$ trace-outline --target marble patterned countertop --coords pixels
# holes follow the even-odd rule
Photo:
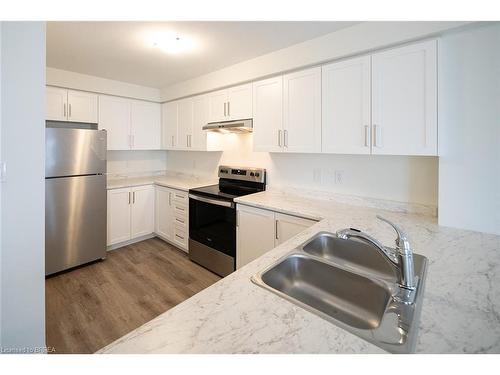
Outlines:
[[[394,240],[394,230],[374,217],[379,214],[401,225],[408,233],[415,252],[430,258],[416,350],[417,353],[500,353],[500,236],[438,226],[436,217],[362,206],[357,201],[350,204],[333,199],[317,199],[288,192],[270,190],[265,192],[237,198],[238,203],[321,220],[315,225],[206,289],[102,349],[99,353],[383,353],[383,350],[303,309],[253,284],[250,277],[307,240],[319,231],[334,231],[347,227],[356,227],[371,234],[384,243],[391,244]]]
[[[107,181],[107,189],[114,189],[154,184],[168,187],[179,190],[186,191],[193,188],[198,187],[215,184],[219,181],[215,178],[205,178],[173,172],[169,172],[167,171],[160,174],[145,176],[108,176]]]

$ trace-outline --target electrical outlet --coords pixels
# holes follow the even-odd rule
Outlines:
[[[339,185],[343,184],[344,178],[344,171],[340,170],[335,170],[334,175],[334,183]]]

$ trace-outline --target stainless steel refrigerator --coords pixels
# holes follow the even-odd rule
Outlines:
[[[106,255],[106,231],[107,209],[106,184],[106,130],[99,130],[68,128],[59,127],[46,127],[46,200],[45,217],[46,221],[45,240],[45,270],[48,275],[98,259],[104,259]]]

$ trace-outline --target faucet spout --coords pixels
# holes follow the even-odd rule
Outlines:
[[[357,229],[351,228],[344,229],[337,231],[337,237],[344,239],[356,238],[364,241],[370,244],[391,262],[398,272],[398,284],[403,288],[412,291],[416,289],[417,281],[414,274],[413,254],[407,234],[397,225],[382,217],[377,215],[378,219],[387,223],[393,227],[397,234],[396,245],[394,249],[383,245],[373,237]]]

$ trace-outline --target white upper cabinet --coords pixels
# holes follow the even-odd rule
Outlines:
[[[371,148],[370,132],[371,126],[370,60],[370,56],[355,58],[322,66],[322,152],[327,153],[354,154],[370,154]]]
[[[162,105],[162,147],[167,150],[171,149],[175,149],[177,141],[177,128],[178,116],[177,107],[178,109],[177,101],[173,102],[169,102]]]
[[[161,119],[160,104],[156,103],[134,100],[113,96],[99,95],[99,129],[103,129],[107,130],[107,138],[108,150],[156,150],[160,149],[161,137]]]
[[[68,121],[91,123],[98,123],[98,95],[86,92],[72,90],[68,90]]]
[[[321,151],[321,66],[309,69],[300,71],[289,74],[283,76],[283,150],[286,152],[297,152],[312,153]]]
[[[437,155],[437,63],[436,40],[431,40],[373,54],[372,59],[372,120],[373,126],[372,135],[372,154],[415,155]]]
[[[54,87],[46,87],[46,119],[56,121],[67,121],[67,91],[68,90]]]
[[[132,100],[131,105],[131,148],[141,150],[156,150],[161,148],[161,104],[156,103]]]
[[[76,122],[97,123],[98,121],[98,95],[91,93],[47,86],[46,89],[46,119],[56,121],[67,121]]]
[[[209,122],[229,121],[230,120],[249,119],[253,117],[252,90],[252,83],[251,83],[213,92],[208,94],[209,116]]]
[[[221,150],[218,134],[212,133],[208,133],[201,128],[208,123],[210,108],[209,95],[201,95],[193,97],[179,100],[163,104],[162,111],[162,130],[163,148],[169,150],[219,151]]]
[[[278,152],[282,150],[283,144],[282,140],[283,128],[283,81],[282,76],[275,77],[259,81],[253,83],[253,147],[254,151]]]
[[[190,149],[191,141],[192,137],[193,123],[193,98],[188,98],[177,101],[177,141],[176,148],[179,149],[186,150]]]
[[[205,150],[207,146],[208,138],[208,133],[201,128],[208,123],[209,113],[209,101],[207,95],[201,95],[193,98],[193,114],[192,133],[190,141],[191,149],[196,150]],[[211,135],[216,136],[213,132]]]
[[[209,108],[209,122],[214,122],[225,121],[229,120],[227,113],[227,102],[228,98],[226,90],[218,90],[220,91],[213,92],[208,94]]]
[[[107,132],[107,150],[126,150],[130,149],[131,142],[130,135],[131,128],[130,109],[130,100],[112,96],[99,95],[99,129],[105,129]]]
[[[252,89],[252,83],[233,87],[227,90],[228,95],[227,106],[227,116],[230,120],[251,119],[253,116]]]

